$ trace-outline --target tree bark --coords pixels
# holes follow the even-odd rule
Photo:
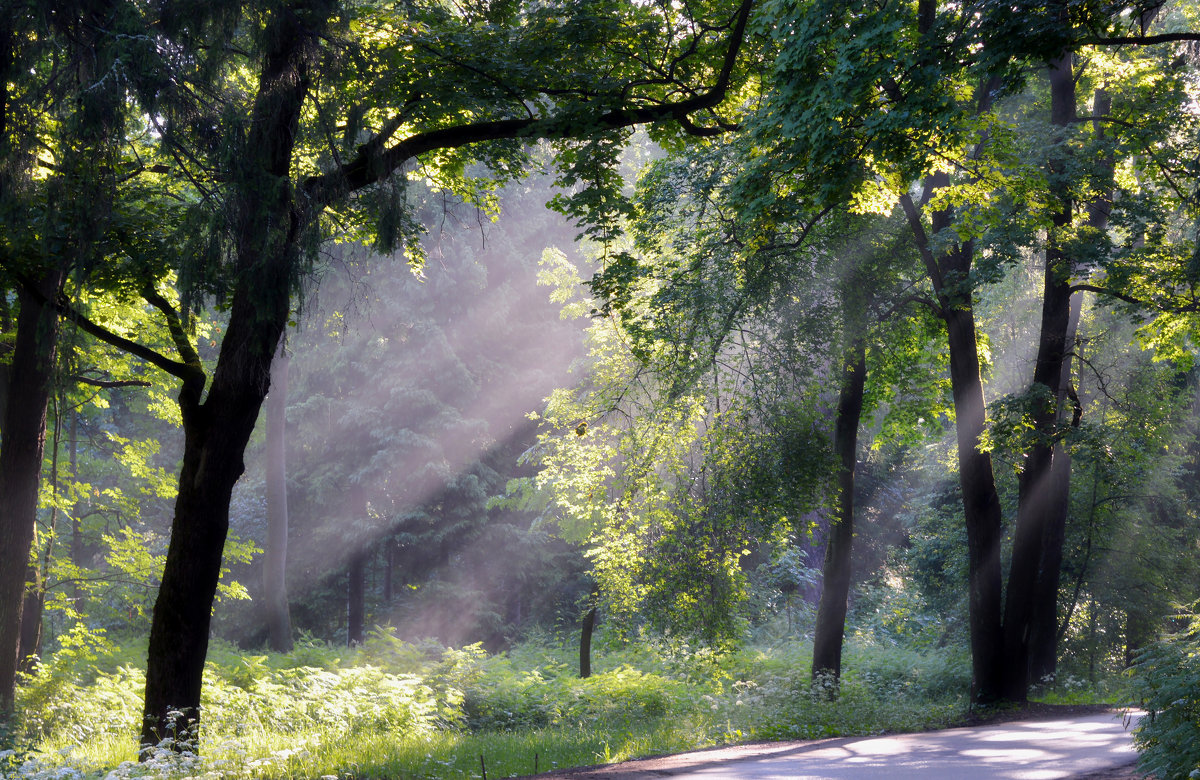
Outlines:
[[[81,520],[86,505],[81,501],[77,501],[74,505],[71,516],[70,560],[75,567],[80,568],[84,567],[84,544]],[[78,429],[79,411],[77,407],[70,411],[69,444],[69,466],[72,480],[78,480]],[[74,609],[82,614],[82,605],[83,593],[80,582],[77,578],[72,585],[72,602]]]
[[[956,245],[936,256],[933,252],[918,209],[909,196],[902,196],[901,202],[936,295],[939,314],[946,325],[957,444],[957,458],[964,519],[968,545],[969,627],[972,661],[972,701],[986,705],[1003,699],[1004,663],[1001,554],[1002,516],[990,454],[980,447],[987,423],[971,291],[969,281],[974,249],[972,241]],[[934,235],[951,227],[954,214],[948,210],[933,213],[931,224]],[[948,175],[940,173],[930,176],[926,183],[927,194],[948,185]]]
[[[730,88],[752,8],[751,0],[741,3],[728,34],[729,45],[713,86],[677,101],[645,106],[632,103],[610,110],[598,109],[592,122],[564,121],[557,117],[464,120],[461,124],[439,125],[392,142],[400,123],[360,147],[354,158],[328,172],[294,182],[290,176],[301,111],[308,92],[310,62],[320,55],[320,44],[336,8],[326,0],[272,5],[262,36],[262,63],[243,145],[228,156],[238,161],[229,181],[234,280],[229,318],[207,398],[203,370],[185,338],[175,338],[185,363],[168,369],[185,379],[180,395],[185,443],[169,549],[151,627],[141,742],[146,747],[170,737],[174,747],[196,747],[201,682],[232,489],[243,470],[244,450],[269,385],[271,359],[286,325],[303,232],[326,206],[342,201],[347,194],[382,182],[408,160],[427,152],[496,140],[562,138],[645,123],[678,120],[691,132],[706,132],[688,121],[689,114],[719,106]]]
[[[346,643],[353,647],[357,644],[362,644],[366,637],[366,608],[367,556],[366,552],[359,551],[350,556],[350,566],[347,579]]]
[[[977,338],[972,308],[947,309],[946,316],[952,389],[956,418],[957,458],[968,545],[969,621],[973,676],[972,697],[978,703],[989,704],[1001,699],[1004,653],[1001,613],[1002,587],[1001,558],[1001,511],[990,454],[979,447],[986,427],[985,406],[977,348]]]
[[[270,367],[289,315],[291,283],[296,268],[301,221],[289,177],[301,108],[309,87],[308,60],[322,27],[300,19],[290,6],[273,15],[264,39],[267,44],[245,145],[239,156],[234,228],[237,277],[229,318],[209,392],[201,403],[205,377],[194,354],[184,361],[192,371],[180,392],[185,444],[169,547],[151,624],[141,742],[143,759],[151,755],[145,748],[169,739],[171,747],[197,749],[200,695],[212,611],[229,521],[229,507],[233,486],[244,470],[244,452],[270,384]]]
[[[854,532],[854,489],[857,454],[857,436],[863,405],[866,372],[864,339],[858,335],[852,341],[844,357],[834,439],[834,451],[839,461],[837,509],[827,537],[825,559],[823,565],[823,586],[816,619],[812,668],[813,681],[830,675],[835,682],[840,679],[842,651],[851,578],[851,557]]]
[[[582,619],[579,652],[579,675],[581,679],[590,677],[592,668],[591,661],[591,654],[592,640],[597,612],[597,608],[593,605],[588,610]]]
[[[20,639],[18,655],[18,671],[28,673],[32,671],[41,652],[43,633],[43,613],[45,596],[44,583],[39,565],[30,563],[27,572],[25,589],[22,606]]]
[[[1019,482],[1019,497],[1004,615],[1006,663],[1005,698],[1016,702],[1026,701],[1030,682],[1030,646],[1035,608],[1056,611],[1062,544],[1069,501],[1069,465],[1064,461],[1054,470],[1055,455],[1065,453],[1059,442],[1058,424],[1060,417],[1058,395],[1063,383],[1071,309],[1073,260],[1064,249],[1068,237],[1062,234],[1071,226],[1074,206],[1066,171],[1065,151],[1058,151],[1050,162],[1051,192],[1058,202],[1058,209],[1053,215],[1046,248],[1041,326],[1033,379],[1034,408],[1032,414],[1035,438],[1025,455]],[[1076,116],[1072,53],[1066,52],[1050,66],[1051,122],[1060,129],[1059,141]],[[1050,600],[1051,604],[1038,604],[1040,599]],[[1067,484],[1055,484],[1056,478]]]
[[[0,721],[6,720],[12,712],[20,649],[22,616],[28,564],[33,540],[46,429],[46,417],[58,330],[58,317],[51,307],[40,305],[32,294],[23,290],[18,293],[19,309],[10,376],[10,397],[0,433],[0,550],[4,551],[8,563],[0,568]],[[66,277],[61,269],[53,269],[37,281],[38,292],[45,297],[57,295]]]
[[[350,557],[348,570],[347,605],[347,644],[351,646],[361,645],[365,639],[365,578],[367,554],[364,550],[358,550]]]
[[[366,568],[370,555],[369,549],[362,539],[351,539],[352,550],[348,563],[347,592],[347,642],[349,646],[361,645],[365,639],[365,628]],[[360,483],[351,485],[347,492],[347,497],[352,515],[346,519],[352,523],[364,523],[368,516],[368,504],[365,486]]]
[[[1032,618],[1030,640],[1030,679],[1035,683],[1055,675],[1060,632],[1057,607],[1061,578],[1062,557],[1070,505],[1071,453],[1060,441],[1055,441],[1050,479],[1052,512],[1044,547],[1037,593]],[[1072,359],[1077,348],[1078,332],[1082,306],[1082,292],[1076,292],[1071,297],[1061,378],[1056,399],[1059,426],[1066,426],[1069,414],[1071,427],[1078,427],[1083,411],[1075,394],[1072,379]],[[1100,171],[1107,185],[1098,198],[1088,205],[1088,227],[1098,241],[1107,230],[1113,199],[1112,179],[1115,168],[1115,161],[1111,152],[1106,156]],[[1105,90],[1097,89],[1094,94],[1092,114],[1100,119],[1111,114],[1112,100]],[[1103,141],[1106,136],[1105,123],[1099,119],[1093,121],[1093,130],[1097,139]]]
[[[289,521],[287,495],[286,446],[286,414],[289,360],[282,341],[271,368],[271,389],[267,399],[266,442],[266,491],[268,524],[266,546],[264,557],[264,597],[270,648],[282,653],[290,652],[293,646],[286,578]]]

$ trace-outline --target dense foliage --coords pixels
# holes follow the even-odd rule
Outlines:
[[[79,777],[93,773],[115,777],[179,777],[216,771],[226,778],[334,775],[443,778],[478,776],[480,753],[491,777],[527,773],[539,768],[608,761],[656,752],[753,739],[818,737],[926,728],[951,722],[965,710],[962,688],[968,668],[960,650],[893,650],[873,642],[853,643],[848,653],[855,671],[847,675],[840,704],[810,691],[804,646],[793,642],[723,654],[644,636],[634,645],[601,638],[600,660],[592,677],[579,679],[571,662],[571,649],[545,636],[522,642],[503,655],[490,655],[477,645],[454,651],[431,642],[411,644],[378,629],[356,650],[303,639],[290,654],[245,654],[226,644],[217,645],[206,668],[205,739],[211,746],[202,757],[165,751],[141,767],[129,762],[135,752],[127,737],[140,715],[140,647],[117,647],[97,637],[81,637],[73,652],[60,654],[21,688],[21,704],[27,714],[16,745],[40,744],[37,756],[5,751],[0,763],[20,778]]]
[[[1017,703],[1082,687],[1098,698],[1129,667],[1152,715],[1139,734],[1148,768],[1170,778],[1197,772],[1193,625],[1178,612],[1200,596],[1199,209],[1200,97],[1196,3],[776,0],[492,2],[309,0],[195,4],[14,0],[0,8],[0,695],[0,767],[43,778],[60,773],[449,775],[498,748],[503,774],[559,763],[759,737],[809,736],[946,723],[968,704]],[[355,769],[347,741],[374,757]]]

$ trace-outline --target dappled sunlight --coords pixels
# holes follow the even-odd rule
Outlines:
[[[811,778],[815,780],[849,780],[882,776],[912,780],[984,780],[989,777],[1010,780],[1055,780],[1089,770],[1128,763],[1134,757],[1129,734],[1120,717],[1108,713],[1042,723],[1036,721],[881,737],[840,739],[700,752],[646,763],[647,770],[667,770],[676,778],[730,778],[768,780],[788,778]],[[635,762],[620,768],[627,772],[643,765]],[[1110,751],[1097,750],[1110,745]]]

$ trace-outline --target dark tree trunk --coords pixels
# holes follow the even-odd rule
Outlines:
[[[834,450],[839,462],[837,509],[827,538],[822,580],[823,586],[816,619],[812,668],[813,680],[830,675],[835,682],[840,679],[842,650],[851,577],[851,557],[854,532],[854,489],[857,454],[857,436],[863,405],[866,370],[864,340],[856,337],[844,356],[839,400],[835,427]]]
[[[12,346],[7,339],[0,339],[0,422],[6,413],[9,390]],[[13,326],[9,303],[10,290],[0,285],[0,336],[10,333]]]
[[[974,322],[972,292],[967,285],[973,260],[973,242],[957,245],[939,255],[934,254],[917,207],[906,195],[900,199],[937,297],[939,313],[946,325],[953,401],[955,409],[958,469],[968,547],[969,627],[972,661],[972,701],[987,704],[1003,699],[1004,663],[1001,554],[1002,517],[990,454],[979,447],[986,429],[986,412],[978,354],[977,330]],[[934,212],[931,226],[935,235],[951,227],[954,217],[950,211]],[[927,194],[949,185],[948,175],[941,173],[931,176],[926,184]]]
[[[350,557],[348,572],[347,603],[347,643],[352,646],[363,644],[365,637],[365,598],[366,566],[367,554],[363,551],[357,551]]]
[[[1124,667],[1128,669],[1136,662],[1138,653],[1148,640],[1153,639],[1153,624],[1143,612],[1135,609],[1126,611],[1126,622],[1124,660]]]
[[[1061,579],[1062,556],[1070,505],[1071,453],[1060,441],[1056,441],[1052,459],[1050,482],[1052,493],[1051,523],[1047,530],[1037,594],[1032,617],[1030,640],[1030,679],[1035,683],[1055,675],[1060,631],[1057,606]],[[1077,344],[1082,305],[1082,292],[1072,294],[1065,344],[1068,351],[1064,356],[1062,375],[1056,399],[1059,425],[1078,427],[1083,411],[1072,383],[1072,357]],[[1088,205],[1088,228],[1098,242],[1108,227],[1113,195],[1112,182],[1115,166],[1114,156],[1109,152],[1102,167],[1106,187],[1097,199]],[[1094,92],[1093,115],[1101,119],[1111,114],[1112,100],[1105,90],[1099,89]],[[1098,118],[1092,125],[1097,139],[1103,140],[1106,136],[1105,123]]]
[[[1050,164],[1051,191],[1058,201],[1047,243],[1041,326],[1033,379],[1034,407],[1032,413],[1035,440],[1025,454],[1019,481],[1019,498],[1004,616],[1006,668],[1005,677],[1005,699],[1018,702],[1026,701],[1030,679],[1030,650],[1035,610],[1039,607],[1057,614],[1057,596],[1066,514],[1069,504],[1069,464],[1054,470],[1055,453],[1065,454],[1061,446],[1056,447],[1060,414],[1057,400],[1063,384],[1071,309],[1073,261],[1063,249],[1068,237],[1062,234],[1072,223],[1073,205],[1066,176],[1066,161],[1061,151]],[[1076,117],[1072,54],[1068,52],[1051,65],[1049,72],[1051,91],[1051,122],[1064,130]],[[1038,604],[1040,598],[1050,600],[1050,604]]]
[[[581,630],[579,652],[579,678],[588,678],[591,674],[591,652],[592,640],[597,612],[597,608],[593,604],[583,616]]]
[[[1001,569],[1001,511],[990,454],[979,449],[986,424],[984,399],[978,358],[976,330],[971,307],[947,309],[945,319],[947,327],[952,389],[956,417],[957,457],[968,544],[969,617],[973,675],[973,700],[980,703],[991,703],[1002,699],[1004,649],[1001,619],[1002,576]]]
[[[287,7],[273,16],[264,40],[268,42],[241,160],[235,220],[237,285],[210,390],[201,403],[205,379],[194,359],[185,361],[192,370],[179,395],[186,441],[169,547],[150,632],[141,744],[154,745],[170,736],[178,750],[185,743],[195,750],[201,688],[213,604],[228,527],[231,492],[244,467],[243,454],[270,384],[270,366],[289,316],[291,283],[297,260],[301,217],[294,204],[288,178],[300,112],[308,86],[306,53],[319,31],[304,23]]]
[[[266,440],[266,490],[268,525],[263,574],[265,606],[270,648],[277,652],[290,652],[293,646],[286,578],[289,521],[287,495],[286,448],[286,413],[289,360],[282,340],[271,369],[271,389],[267,399]]]
[[[978,339],[973,310],[973,292],[969,282],[975,247],[971,240],[935,253],[916,204],[906,195],[900,199],[935,294],[939,314],[946,326],[953,400],[956,419],[957,459],[968,551],[968,598],[969,628],[972,662],[972,702],[987,704],[1002,700],[1005,654],[1002,615],[1003,582],[1001,564],[1002,516],[990,454],[980,447],[986,427],[986,411],[978,353]],[[989,110],[1000,82],[994,76],[980,83],[976,91],[976,113],[981,115]],[[931,219],[932,234],[938,235],[952,228],[955,217],[952,208],[934,212]],[[925,198],[950,184],[949,175],[940,171],[929,176],[925,184]],[[936,11],[934,3],[922,0],[921,34],[930,34]],[[972,154],[977,155],[987,141],[984,136]]]
[[[0,550],[4,551],[6,564],[0,567],[0,720],[5,720],[12,711],[20,649],[22,616],[29,559],[33,540],[46,428],[46,416],[58,329],[58,317],[50,307],[39,304],[29,292],[21,291],[18,296],[20,306],[10,374],[10,397],[0,433]],[[39,296],[52,299],[61,290],[64,274],[60,269],[48,273],[37,282]]]

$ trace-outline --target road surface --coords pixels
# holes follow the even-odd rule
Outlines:
[[[678,780],[860,780],[867,777],[896,780],[1055,780],[1132,763],[1136,758],[1129,731],[1136,723],[1136,716],[1102,713],[898,735],[741,746],[708,750],[580,770],[553,773],[571,780],[632,780],[669,777]]]

